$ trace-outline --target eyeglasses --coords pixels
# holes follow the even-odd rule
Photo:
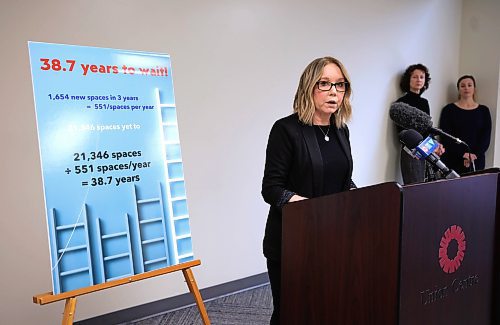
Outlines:
[[[320,91],[327,91],[331,90],[332,87],[335,87],[336,91],[339,92],[345,92],[349,87],[349,82],[345,81],[338,82],[334,83],[332,83],[328,81],[321,80],[316,83],[317,87]]]

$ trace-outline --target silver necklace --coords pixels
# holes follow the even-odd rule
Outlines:
[[[328,135],[330,128],[331,125],[329,125],[326,134],[321,127],[321,126],[318,125],[318,126],[320,130],[323,134],[324,136],[324,140],[328,142],[330,138],[329,137]]]

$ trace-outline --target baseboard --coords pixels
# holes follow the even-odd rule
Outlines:
[[[117,324],[136,320],[178,309],[186,307],[194,304],[194,299],[191,293],[188,293],[137,306],[114,312],[83,320],[73,323],[76,325],[104,325]],[[199,290],[200,291],[204,301],[212,300],[219,297],[245,290],[265,284],[269,282],[268,274],[267,272],[259,274]]]

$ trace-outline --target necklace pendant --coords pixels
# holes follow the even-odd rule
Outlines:
[[[318,125],[318,127],[323,135],[324,135],[324,140],[328,142],[330,139],[328,135],[330,128],[330,126],[328,126],[328,128],[326,132],[327,133],[325,133],[320,125]]]

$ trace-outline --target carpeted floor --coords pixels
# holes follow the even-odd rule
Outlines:
[[[209,301],[205,301],[205,306],[212,325],[237,325],[241,324],[248,325],[260,325],[269,324],[269,320],[272,312],[272,298],[269,284],[222,297]],[[203,324],[196,305],[168,312],[139,320],[132,322],[123,323],[122,325],[199,325]]]

